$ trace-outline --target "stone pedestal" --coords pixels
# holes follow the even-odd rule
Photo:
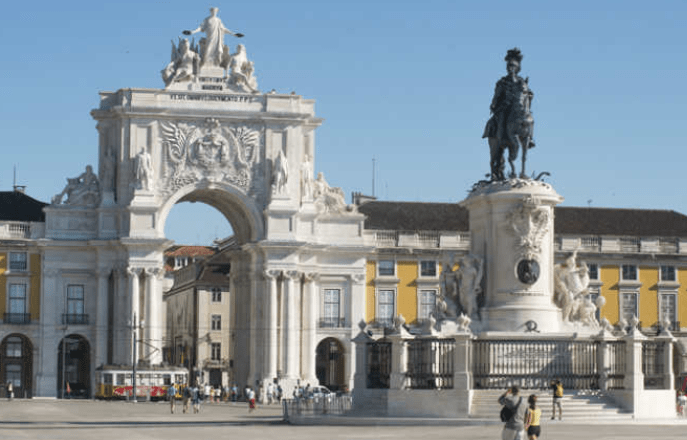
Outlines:
[[[497,331],[520,332],[526,331],[559,332],[561,327],[560,311],[552,302],[554,288],[553,207],[563,200],[548,183],[528,179],[513,179],[501,182],[492,182],[476,188],[461,204],[469,210],[469,220],[471,232],[471,253],[484,259],[483,294],[478,300],[481,307],[482,331]]]

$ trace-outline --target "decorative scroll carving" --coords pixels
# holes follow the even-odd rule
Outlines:
[[[98,178],[93,172],[91,165],[87,165],[84,173],[74,178],[67,178],[67,184],[61,193],[55,195],[52,199],[52,204],[59,204],[63,203],[68,205],[91,206],[97,205],[100,201],[100,187]],[[65,194],[67,198],[64,202],[62,200]]]
[[[549,217],[549,213],[547,209],[540,207],[541,204],[533,197],[530,196],[524,199],[522,203],[507,214],[506,218],[512,229],[518,239],[516,246],[517,251],[522,258],[528,259],[532,259],[541,252],[541,247],[542,239],[548,231]]]
[[[248,194],[260,196],[262,189],[258,184],[261,180],[261,170],[258,164],[263,141],[262,129],[255,127],[223,127],[217,119],[209,118],[202,122],[161,122],[162,146],[165,157],[163,175],[160,188],[164,194],[172,193],[182,186],[207,179],[212,182],[224,182],[232,184]]]

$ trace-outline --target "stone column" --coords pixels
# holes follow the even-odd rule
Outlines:
[[[351,275],[350,293],[345,310],[345,325],[349,328],[356,328],[356,324],[360,322],[364,323],[365,315],[365,287],[366,275],[365,272]],[[357,370],[359,352],[355,347],[351,347],[348,363],[349,367],[348,371],[349,377],[348,385],[349,389],[353,389]]]
[[[36,376],[33,392],[35,396],[56,397],[57,382],[58,344],[63,335],[57,299],[63,297],[59,291],[59,281],[60,271],[56,269],[44,269],[43,276],[42,296],[40,306],[40,317],[41,321],[40,332],[40,341],[36,345],[40,347],[38,351],[37,362],[33,363]]]
[[[463,333],[454,335],[455,342],[454,363],[454,390],[468,391],[472,389],[471,358],[471,348],[472,334],[468,333]]]
[[[160,279],[163,273],[162,268],[145,268],[146,280],[145,305],[145,319],[144,338],[146,343],[142,344],[145,358],[152,364],[158,364],[162,362],[163,331],[162,324],[162,295]]]
[[[402,390],[406,388],[407,358],[408,358],[406,340],[411,336],[403,333],[398,333],[389,337],[392,343],[392,363],[390,379],[390,389]],[[402,328],[400,332],[405,332]]]
[[[132,317],[129,286],[130,282],[128,279],[129,275],[127,267],[121,267],[115,270],[115,279],[113,329],[113,363],[127,365],[131,363],[131,357],[132,343],[130,330]]]
[[[142,272],[140,268],[130,267],[127,268],[127,272],[129,277],[129,293],[130,313],[128,317],[129,325],[129,329],[136,328],[141,320],[139,298],[139,277]],[[137,344],[136,362],[141,358],[140,353],[140,344]],[[129,338],[134,337],[138,337],[137,333],[129,333]],[[133,353],[130,353],[130,358],[129,363],[134,361]]]
[[[644,389],[644,377],[642,367],[642,342],[648,339],[637,329],[638,322],[636,316],[632,321],[632,328],[629,334],[622,338],[626,344],[626,368],[624,382],[624,389],[631,392],[636,395]]]
[[[265,345],[266,349],[265,357],[266,365],[265,369],[266,375],[269,379],[277,377],[277,363],[278,332],[277,313],[278,308],[277,293],[277,279],[281,273],[279,270],[265,270],[263,275],[268,283],[267,296],[268,309],[266,322],[267,326],[267,341]]]
[[[97,272],[97,289],[95,325],[95,367],[102,365],[107,363],[108,337],[108,313],[109,309],[108,298],[109,277],[112,271],[108,268],[100,268]]]
[[[597,336],[592,339],[599,341],[599,344],[596,358],[597,366],[599,373],[599,389],[603,391],[607,391],[609,386],[608,379],[608,374],[611,364],[611,355],[608,341],[615,339],[611,333],[603,329]]]
[[[300,352],[298,332],[298,313],[297,305],[299,301],[296,283],[300,273],[296,271],[288,271],[284,273],[286,288],[284,298],[284,307],[285,311],[284,322],[284,344],[283,351],[284,373],[287,378],[294,379],[300,376],[299,368]]]
[[[304,293],[305,297],[302,302],[303,306],[302,332],[303,340],[301,359],[304,382],[314,384],[318,383],[316,375],[316,368],[315,364],[316,358],[316,344],[317,318],[319,306],[319,298],[317,285],[318,273],[308,273],[303,275],[303,282],[305,286]]]
[[[256,387],[256,381],[261,380],[261,368],[262,354],[264,351],[264,323],[260,311],[261,306],[260,303],[262,299],[259,291],[257,288],[258,274],[255,272],[251,272],[248,279],[248,285],[249,295],[251,299],[250,308],[250,340],[249,375],[252,386]],[[260,392],[255,387],[256,393]]]

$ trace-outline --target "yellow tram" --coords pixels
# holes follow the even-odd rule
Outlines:
[[[183,385],[188,383],[189,372],[187,368],[167,366],[168,367],[156,367],[136,368],[136,397],[148,397],[152,400],[164,399],[167,394],[167,390],[170,385],[175,384],[177,389],[177,397],[181,397],[180,393]],[[105,365],[96,369],[96,392],[95,397],[101,399],[127,399],[133,397],[133,370],[131,366]]]

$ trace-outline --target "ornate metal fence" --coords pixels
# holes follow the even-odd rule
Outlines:
[[[408,357],[407,370],[406,375],[410,389],[453,389],[455,339],[415,339],[407,342]]]
[[[552,379],[560,379],[566,389],[599,389],[598,350],[599,342],[594,341],[543,340],[501,340],[473,341],[472,360],[473,388],[505,388],[512,385],[518,385],[523,388],[536,389],[548,388]]]
[[[644,341],[642,344],[642,370],[644,377],[644,389],[663,389],[664,385],[664,371],[665,373],[664,358],[665,342],[661,341]]]
[[[623,389],[626,367],[626,343],[623,341],[608,341],[606,344],[608,359],[608,366],[606,378],[608,389]]]
[[[314,416],[325,415],[341,415],[351,410],[352,404],[352,397],[349,395],[342,395],[340,396],[326,396],[321,398],[309,399],[286,399],[282,400],[282,407],[284,420],[287,421],[292,417]]]
[[[391,342],[381,340],[367,343],[367,370],[366,374],[367,378],[367,388],[388,389],[390,386],[390,378],[392,362],[392,346]]]

